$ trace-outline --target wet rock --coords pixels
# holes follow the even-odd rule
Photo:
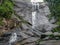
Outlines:
[[[2,42],[5,41],[4,43],[0,43],[0,45],[9,45],[6,42],[9,42],[9,39],[10,39],[10,34],[14,33],[15,32],[17,34],[17,42],[19,42],[20,41],[20,43],[25,45],[35,45],[34,41],[35,42],[40,39],[39,38],[41,37],[41,32],[45,32],[48,31],[48,30],[51,31],[52,27],[55,27],[49,21],[47,15],[50,14],[48,6],[45,3],[40,3],[41,5],[40,6],[42,6],[39,8],[39,11],[36,10],[37,11],[37,14],[36,14],[36,21],[35,22],[36,23],[36,26],[35,29],[32,29],[32,26],[26,26],[23,24],[24,29],[21,30],[20,28],[15,28],[15,29],[13,29],[11,32],[7,32],[4,35],[2,35],[3,38],[1,38],[1,40]],[[19,16],[22,16],[24,20],[28,21],[28,22],[32,23],[32,19],[33,17],[32,17],[32,11],[35,11],[35,9],[32,7],[31,3],[26,0],[15,0],[15,6],[14,9]],[[50,34],[50,33],[46,33],[46,34]],[[16,16],[13,17],[16,18]],[[5,40],[8,40],[8,41],[5,41]],[[43,42],[42,44],[44,44]],[[40,26],[38,27],[38,26]],[[26,29],[24,30],[24,29]],[[6,37],[4,38],[4,37]],[[4,40],[2,41],[2,40]],[[26,1],[27,1],[27,2]],[[19,20],[20,21],[20,20]],[[31,27],[31,28],[30,28]],[[7,37],[8,37],[8,38]],[[43,37],[44,38],[44,37]],[[46,43],[47,44],[47,43]],[[49,44],[50,45],[50,44]]]
[[[22,41],[21,44],[29,44],[34,42],[39,39],[37,37],[35,38],[36,37],[31,37],[29,38],[28,38]]]
[[[21,34],[22,38],[26,38],[31,37],[22,32],[20,32],[20,36]]]
[[[49,41],[44,41],[40,42],[40,45],[60,45],[60,40],[47,40]]]

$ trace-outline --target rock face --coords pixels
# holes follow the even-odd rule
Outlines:
[[[40,3],[40,6],[39,6],[39,11],[37,11],[37,13],[36,13],[36,21],[35,21],[35,24],[36,24],[35,29],[32,29],[32,26],[27,25],[23,24],[23,27],[25,29],[21,30],[20,28],[15,28],[15,29],[13,29],[13,31],[9,32],[6,35],[10,34],[10,35],[15,32],[17,34],[18,37],[17,38],[16,42],[19,42],[22,45],[23,44],[23,45],[37,45],[35,43],[40,37],[42,32],[44,32],[46,31],[49,30],[49,31],[52,29],[52,27],[54,27],[54,25],[51,24],[48,20],[47,15],[49,15],[50,13],[49,9],[46,3],[44,2],[43,3]],[[32,20],[33,17],[32,17],[32,12],[36,10],[33,7],[30,1],[29,0],[14,0],[15,3],[15,6],[14,9],[19,16],[22,16],[24,19],[25,20],[29,22],[32,24],[32,22],[33,20]],[[9,45],[8,43],[9,42],[9,38],[6,43],[3,44],[0,44],[0,45],[4,45],[4,44]],[[5,37],[8,37],[8,36],[5,36]],[[15,16],[14,18],[16,18]],[[9,37],[10,38],[10,36]],[[14,37],[13,37],[14,38]],[[5,39],[6,40],[6,39]],[[7,43],[7,44],[6,44]],[[14,45],[14,44],[13,45]]]
[[[41,45],[60,45],[60,40],[47,40],[49,41],[44,41],[39,44]]]
[[[35,28],[38,28],[38,29],[43,30],[43,29],[47,31],[51,31],[51,29],[56,27],[56,25],[52,24],[53,22],[51,23],[49,22],[49,18],[47,16],[50,15],[50,11],[48,7],[48,5],[47,2],[41,2],[39,3],[39,8],[38,11],[37,11],[37,9],[35,10],[34,6],[32,6],[32,3],[30,1],[27,1],[27,0],[16,0],[15,3],[16,6],[15,6],[14,10],[17,12],[18,15],[22,16],[22,17],[33,25],[32,22],[34,21],[32,20],[33,17],[32,15],[32,12],[37,11],[36,16],[35,16]],[[52,20],[54,20],[52,19]],[[25,26],[26,27],[26,26]],[[38,27],[39,27],[39,28]]]
[[[44,2],[40,3],[38,11],[36,10],[37,11],[36,15],[35,26],[36,24],[35,29],[32,29],[32,25],[31,28],[29,25],[29,27],[25,25],[23,25],[24,29],[25,30],[21,30],[19,33],[19,34],[22,38],[20,39],[22,40],[20,44],[29,45],[35,45],[35,43],[34,42],[38,40],[40,38],[41,34],[41,32],[49,31],[54,27],[54,25],[50,23],[48,17],[47,17],[50,13],[49,9],[46,3],[47,2]],[[25,0],[17,0],[15,1],[15,5],[16,5],[14,9],[18,15],[22,16],[23,18],[32,24],[32,23],[33,19],[32,21],[33,16],[32,18],[32,12],[35,11],[34,5],[33,7],[31,3],[32,2]],[[45,30],[46,31],[44,31],[44,30]],[[31,44],[32,43],[34,44]]]

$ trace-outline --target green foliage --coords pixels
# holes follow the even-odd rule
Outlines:
[[[0,25],[3,26],[4,25],[2,17],[0,17]]]
[[[55,17],[56,21],[57,20],[55,24],[59,25],[60,26],[60,0],[46,0],[49,4],[50,11],[51,13],[51,17]],[[56,27],[58,28],[53,29],[55,33],[56,31],[59,32],[60,32],[60,27]]]
[[[30,23],[26,21],[20,16],[16,14],[15,15],[14,6],[14,2],[11,0],[2,0],[2,2],[0,4],[0,25],[4,24],[2,22],[4,17],[6,19],[11,19],[12,18],[12,14],[13,14],[17,17],[22,21],[21,23],[29,24],[32,25]],[[1,19],[2,19],[2,20],[1,21]]]
[[[12,17],[11,16],[13,12],[13,6],[14,6],[12,2],[9,0],[2,0],[2,4],[0,6],[0,17],[8,19]]]
[[[57,27],[53,29],[52,32],[59,32],[60,34],[60,27]]]

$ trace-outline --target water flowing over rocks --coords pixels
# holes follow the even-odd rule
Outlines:
[[[36,12],[35,28],[34,29],[32,29],[32,26],[26,25],[24,23],[22,26],[23,26],[23,30],[21,30],[19,27],[18,28],[13,29],[13,31],[9,32],[8,33],[5,33],[6,36],[4,36],[4,38],[2,39],[5,42],[1,44],[0,42],[0,45],[5,45],[6,44],[6,45],[10,45],[8,44],[10,37],[11,37],[12,33],[16,33],[17,34],[17,40],[15,41],[17,43],[19,42],[21,45],[23,44],[23,45],[36,45],[35,42],[40,39],[42,33],[47,32],[47,31],[51,31],[52,28],[55,28],[57,26],[53,24],[52,24],[49,22],[49,18],[47,17],[50,13],[48,6],[47,6],[46,2],[41,2],[39,6],[39,10],[35,10],[34,6],[32,6],[31,2],[29,0],[15,0],[14,2],[15,2],[15,6],[14,9],[19,16],[22,16],[24,19],[25,20],[31,23],[33,25],[32,22],[33,20],[32,19],[33,17],[32,17],[32,13],[33,11],[38,11]],[[15,44],[11,44],[11,45],[15,45]],[[14,18],[16,18],[15,16]],[[6,37],[7,39],[5,39]],[[7,40],[7,42],[5,40]],[[19,20],[19,21],[21,21]],[[0,41],[1,42],[1,40]],[[51,21],[52,22],[52,21]],[[2,37],[1,37],[2,38]],[[13,37],[14,38],[14,37]],[[4,39],[4,40],[3,39]]]

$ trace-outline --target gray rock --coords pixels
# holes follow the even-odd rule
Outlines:
[[[40,42],[40,45],[60,45],[60,40],[47,40],[49,41],[44,41]]]

